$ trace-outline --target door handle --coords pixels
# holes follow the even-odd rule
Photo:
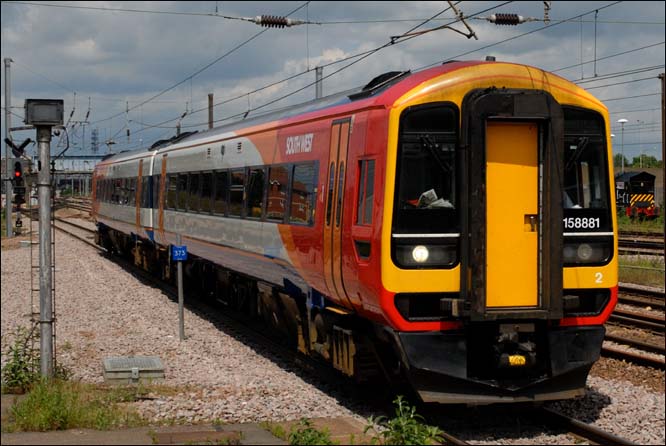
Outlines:
[[[525,214],[524,217],[524,227],[526,232],[537,232],[538,226],[538,215],[536,214]]]

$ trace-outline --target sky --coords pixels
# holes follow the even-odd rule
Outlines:
[[[661,85],[657,75],[664,72],[665,1],[486,2],[462,1],[454,5],[467,19],[461,24],[447,2],[307,2],[303,1],[259,2],[196,1],[178,2],[1,2],[1,59],[11,58],[11,127],[22,126],[25,98],[63,99],[69,139],[68,155],[91,154],[91,135],[97,132],[97,154],[147,148],[156,140],[174,136],[179,122],[183,131],[206,130],[208,94],[213,93],[215,126],[222,125],[249,111],[252,116],[315,98],[315,67],[323,67],[323,96],[364,85],[382,72],[423,69],[450,60],[482,60],[490,54],[498,60],[536,66],[578,83],[604,102],[611,113],[614,153],[622,152],[629,161],[641,153],[661,159]],[[280,29],[263,27],[242,19],[262,15],[284,16],[309,23]],[[517,26],[491,24],[486,18],[497,13],[516,13],[528,19]],[[12,140],[19,142],[35,136],[35,131],[12,131]],[[59,153],[67,146],[64,133],[52,143],[52,153]],[[5,111],[5,73],[3,64],[1,105]],[[468,38],[468,26],[479,39]],[[546,21],[544,3],[550,3]],[[622,130],[619,119],[627,119]]]

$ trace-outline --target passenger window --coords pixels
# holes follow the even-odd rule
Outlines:
[[[168,180],[166,196],[166,205],[167,209],[176,209],[176,204],[178,177],[177,175],[169,175]]]
[[[200,198],[199,184],[200,174],[198,173],[193,173],[189,175],[188,198],[188,209],[193,212],[199,212]]]
[[[345,163],[341,161],[340,165],[338,183],[337,203],[336,216],[336,227],[339,227],[341,222],[342,207],[343,201],[343,197],[345,177]]]
[[[177,177],[177,194],[176,209],[184,211],[187,209],[188,185],[188,174],[179,174]]]
[[[142,195],[141,200],[141,207],[146,208],[150,207],[150,183],[151,177],[145,176],[142,179],[142,187],[141,191]]]
[[[244,170],[235,170],[231,172],[231,184],[229,194],[229,215],[239,217],[242,215],[244,196],[244,189],[245,171]]]
[[[228,195],[228,171],[223,171],[221,172],[215,172],[215,198],[213,210],[214,213],[224,215],[227,209]]]
[[[210,213],[212,209],[213,178],[213,173],[203,173],[201,176],[201,196],[200,207],[202,212],[206,213]]]
[[[263,168],[253,168],[249,170],[246,216],[249,218],[261,218],[262,216],[263,201],[264,195],[265,172]]]
[[[288,171],[286,166],[275,166],[270,168],[269,175],[267,208],[266,219],[272,221],[283,222],[286,211],[288,184]]]
[[[120,204],[121,198],[120,199],[121,189],[121,184],[122,184],[120,179],[115,179],[117,180],[111,180],[112,182],[112,195],[111,200],[113,204]]]
[[[333,196],[335,176],[335,162],[330,164],[329,176],[328,195],[326,215],[326,224],[328,227],[331,223]]]
[[[295,165],[294,167],[291,188],[291,197],[289,223],[313,224],[314,219],[313,210],[315,199],[315,194],[316,174],[314,164],[307,164]]]
[[[359,225],[370,225],[372,222],[372,216],[374,189],[374,180],[375,160],[363,160],[359,162],[359,170],[360,174],[359,183],[359,192],[357,208],[357,216],[356,223]]]
[[[160,194],[159,196],[160,187],[161,175],[155,175],[153,176],[152,177],[152,186],[153,184],[152,191],[152,203],[150,203],[151,206],[155,208],[159,207]]]
[[[129,180],[129,185],[128,189],[129,195],[128,199],[129,205],[133,207],[136,205],[137,191],[137,183],[138,179],[136,178],[132,178],[130,179]]]

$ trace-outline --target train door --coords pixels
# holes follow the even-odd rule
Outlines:
[[[486,183],[487,187],[486,204],[486,278],[487,284],[486,307],[529,307],[538,305],[538,280],[539,258],[538,252],[539,212],[538,127],[536,123],[489,121],[486,127]]]
[[[342,120],[334,121],[331,128],[331,133],[329,153],[328,173],[326,193],[326,209],[323,240],[324,252],[324,278],[330,297],[346,306],[350,305],[345,289],[342,272],[342,224],[345,183],[347,168],[347,159],[351,119],[347,118]]]
[[[167,160],[168,154],[163,154],[161,162],[161,170],[159,183],[158,196],[154,198],[157,200],[157,204],[152,206],[158,210],[158,215],[157,219],[158,223],[158,234],[163,243],[166,243],[164,224],[164,208],[166,193],[166,188],[167,178],[166,174],[167,170]]]
[[[141,219],[142,197],[143,189],[142,185],[143,181],[143,166],[144,160],[139,160],[138,174],[136,179],[135,196],[135,214],[136,234],[142,234]]]
[[[564,117],[562,108],[549,93],[521,90],[477,90],[467,95],[462,104],[461,158],[463,166],[460,182],[462,207],[469,211],[461,213],[461,296],[470,306],[470,318],[474,321],[495,320],[500,317],[527,319],[557,319],[562,317],[563,243],[562,173],[564,169]]]

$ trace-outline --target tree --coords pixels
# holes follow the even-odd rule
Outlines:
[[[614,167],[619,168],[623,167],[622,166],[622,161],[623,155],[621,154],[615,154],[613,158]],[[625,167],[629,167],[632,165],[625,156],[624,159],[624,165]]]
[[[644,168],[661,167],[661,161],[656,159],[656,157],[647,155],[642,155],[642,163],[641,160],[641,156],[634,157],[632,165]]]

